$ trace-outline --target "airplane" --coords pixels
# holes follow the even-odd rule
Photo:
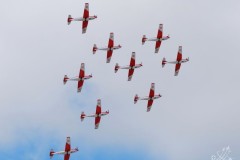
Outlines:
[[[177,56],[176,61],[166,61],[166,60],[165,56],[162,61],[162,67],[164,67],[166,63],[175,64],[176,64],[175,67],[175,74],[173,75],[177,76],[179,72],[181,65],[181,63],[184,63],[189,61],[189,57],[185,59],[182,59],[182,46],[179,46],[178,52]]]
[[[82,21],[82,34],[86,33],[87,28],[88,24],[88,21],[96,19],[97,17],[96,15],[92,16],[89,16],[89,4],[87,3],[85,3],[85,9],[84,7],[83,17],[74,18],[73,19],[71,15],[69,15],[67,21],[68,25],[70,25],[72,21]]]
[[[155,49],[155,53],[158,53],[159,51],[160,46],[162,41],[165,40],[169,39],[170,38],[169,34],[168,36],[163,36],[163,24],[159,24],[159,28],[158,30],[157,37],[156,37],[149,39],[145,36],[147,35],[143,35],[142,40],[142,45],[144,45],[146,41],[156,41]]]
[[[70,78],[69,79],[67,75],[65,75],[63,80],[64,86],[67,82],[67,81],[71,80],[72,81],[78,81],[78,85],[77,92],[81,92],[84,81],[85,80],[92,78],[92,74],[90,75],[85,76],[85,65],[86,64],[82,63],[81,64],[80,72],[78,77]]]
[[[63,154],[64,156],[64,160],[69,160],[70,156],[70,154],[74,153],[78,151],[78,150],[77,146],[75,149],[71,149],[71,146],[70,137],[67,137],[66,139],[65,150],[64,151],[54,152],[52,148],[50,151],[50,155],[49,153],[51,159],[54,155],[59,154]]]
[[[113,51],[113,50],[120,49],[121,47],[120,43],[118,46],[114,46],[114,33],[111,32],[110,35],[108,45],[108,47],[100,48],[98,48],[96,44],[94,44],[93,49],[93,54],[95,54],[97,50],[107,50],[107,59],[106,63],[109,63],[111,59]]]
[[[95,114],[89,115],[87,115],[83,112],[82,112],[80,117],[81,121],[83,121],[85,117],[95,117],[95,129],[98,129],[100,123],[101,117],[109,114],[109,111],[103,112],[101,110],[101,101],[99,98],[97,101],[96,111]]]
[[[149,96],[143,97],[142,98],[140,97],[136,94],[134,98],[134,104],[136,104],[138,100],[148,100],[147,108],[147,112],[148,112],[150,111],[154,100],[159,98],[162,97],[160,94],[156,95],[154,94],[155,90],[155,83],[152,83],[151,86]]]
[[[130,65],[126,66],[119,66],[118,63],[116,63],[115,68],[115,74],[118,70],[119,69],[129,69],[128,76],[128,81],[131,81],[134,71],[135,68],[139,68],[142,67],[142,63],[140,64],[135,64],[135,59],[136,57],[135,52],[132,52],[130,63]]]

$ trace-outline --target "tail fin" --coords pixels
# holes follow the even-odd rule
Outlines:
[[[115,68],[115,73],[118,71],[119,67],[118,63],[116,63]]]
[[[139,99],[138,95],[136,94],[134,98],[134,104],[136,104]]]
[[[80,117],[81,119],[82,122],[86,116],[84,112],[82,112]]]
[[[93,49],[93,54],[95,54],[97,50],[98,49],[96,44],[94,44]]]
[[[142,45],[144,45],[146,40],[147,40],[146,35],[143,35],[142,40]]]
[[[70,79],[66,76],[68,75],[65,75],[63,80],[64,86],[66,84],[68,79]]]
[[[52,158],[54,154],[55,153],[53,149],[51,149],[49,154],[50,158]]]
[[[68,25],[70,25],[72,20],[74,19],[70,16],[72,15],[68,15],[68,20],[67,18]]]
[[[167,62],[165,58],[165,56],[162,61],[162,69],[164,67]]]

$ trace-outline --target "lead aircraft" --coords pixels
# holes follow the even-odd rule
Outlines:
[[[85,80],[92,78],[92,74],[90,75],[85,76],[85,65],[83,62],[81,65],[80,72],[78,77],[70,78],[69,79],[67,75],[65,75],[63,80],[64,86],[69,80],[72,81],[78,81],[78,83],[77,92],[81,92],[84,81]]]
[[[145,34],[144,36],[143,34],[142,41],[142,45],[144,45],[146,41],[156,41],[155,49],[155,53],[158,53],[159,51],[160,46],[162,41],[165,40],[169,39],[170,38],[169,34],[168,36],[163,36],[163,24],[159,24],[159,28],[158,30],[157,37],[152,38],[148,39]]]
[[[161,94],[155,95],[154,91],[155,93],[155,83],[152,83],[151,86],[149,94],[149,96],[143,97],[142,98],[140,97],[136,94],[134,98],[134,104],[136,104],[138,100],[148,100],[147,108],[147,112],[148,112],[150,111],[154,100],[159,98],[163,96],[159,95]]]
[[[113,51],[114,50],[120,49],[121,47],[120,43],[118,46],[114,46],[114,33],[110,33],[109,41],[108,43],[108,47],[100,48],[98,48],[96,44],[94,44],[93,49],[93,54],[95,54],[97,50],[106,50],[107,52],[107,59],[106,63],[109,63],[111,59]]]
[[[83,121],[85,117],[95,117],[95,129],[98,129],[100,123],[101,117],[109,114],[109,111],[103,112],[101,110],[101,101],[99,98],[97,101],[96,111],[95,114],[89,115],[87,115],[83,112],[82,112],[80,117],[81,121]]]
[[[115,74],[118,70],[119,69],[129,69],[128,76],[128,81],[131,81],[134,71],[135,68],[139,68],[142,67],[142,63],[140,64],[135,64],[135,59],[136,57],[135,52],[132,52],[131,58],[130,61],[130,65],[124,66],[119,66],[118,63],[116,63],[115,68]]]
[[[70,154],[74,153],[78,151],[78,150],[77,146],[75,149],[71,149],[71,146],[70,137],[67,137],[66,139],[65,150],[64,151],[54,152],[52,148],[49,155],[50,155],[50,159],[51,157],[52,159],[53,155],[59,154],[63,154],[64,156],[64,160],[69,160],[70,156]]]
[[[85,9],[84,7],[83,17],[74,18],[73,19],[71,15],[69,15],[67,20],[68,24],[69,25],[70,25],[72,21],[82,21],[82,34],[86,33],[87,28],[88,24],[88,21],[96,19],[97,17],[96,15],[92,16],[89,16],[89,4],[87,3],[85,3]]]
[[[162,61],[162,67],[164,67],[166,63],[175,64],[176,64],[175,67],[175,74],[173,75],[177,76],[179,72],[181,65],[181,64],[189,61],[189,58],[183,59],[182,58],[182,46],[179,46],[178,52],[177,56],[176,61],[166,61],[166,60],[165,56]]]

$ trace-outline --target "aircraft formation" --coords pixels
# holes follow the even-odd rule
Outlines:
[[[85,34],[87,32],[88,22],[97,18],[97,15],[89,16],[89,4],[85,2],[85,5],[82,17],[72,18],[70,14],[67,19],[67,24],[70,25],[72,21],[82,21],[82,34]],[[77,81],[77,92],[81,92],[85,80],[91,79],[94,76],[90,75],[85,75],[85,63],[81,63],[79,74],[78,76],[70,78],[66,75],[64,75],[63,82],[64,86],[68,81]],[[105,47],[98,48],[96,44],[94,44],[92,50],[93,54],[95,54],[97,50],[102,50],[107,52],[106,63],[110,63],[114,50],[118,50],[122,47],[120,44],[115,46],[114,43],[114,33],[110,32],[109,40],[107,45],[109,46]],[[132,52],[129,65],[121,66],[117,63],[116,64],[114,70],[116,74],[119,69],[124,69],[128,70],[128,74],[127,81],[131,81],[133,77],[134,70],[143,67],[142,63],[136,64],[136,53]],[[168,35],[163,37],[163,24],[159,24],[158,30],[157,32],[157,36],[153,38],[147,38],[145,34],[142,37],[142,45],[144,45],[146,41],[151,41],[155,42],[155,53],[159,52],[162,42],[169,39],[171,37]],[[149,95],[144,97],[139,97],[137,93],[134,98],[134,105],[140,100],[147,100],[147,113],[152,109],[153,101],[162,97],[162,94],[155,94],[155,83],[151,83]],[[101,99],[97,100],[96,110],[94,114],[86,115],[83,111],[80,115],[80,120],[83,121],[87,117],[95,117],[95,129],[99,128],[101,117],[109,114],[109,110],[102,112],[101,105]],[[182,56],[182,46],[179,46],[177,54],[177,57],[175,61],[167,61],[165,57],[162,60],[162,69],[167,63],[171,64],[175,64],[175,69],[174,76],[178,76],[182,63],[185,63],[189,61],[189,58],[183,59]],[[69,160],[71,154],[77,152],[78,148],[71,149],[71,144],[70,137],[66,138],[65,150],[56,152],[51,148],[49,155],[51,159],[55,155],[60,154],[64,155],[64,160]]]

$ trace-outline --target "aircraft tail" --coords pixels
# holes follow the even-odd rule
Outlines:
[[[93,49],[93,54],[95,54],[97,50],[98,49],[96,44],[94,44]]]
[[[162,69],[164,67],[167,62],[165,56],[162,61]]]
[[[142,45],[144,45],[146,40],[147,40],[146,35],[143,35],[142,40]]]
[[[54,154],[55,153],[53,149],[51,149],[49,154],[50,158],[52,158]]]
[[[118,63],[116,63],[115,68],[115,73],[118,71],[119,67]]]
[[[136,104],[139,99],[138,95],[136,94],[134,98],[134,104]]]
[[[72,20],[74,19],[70,16],[72,15],[68,15],[68,20],[67,18],[68,25],[70,25]]]
[[[82,112],[80,118],[82,122],[86,116],[84,112]]]
[[[68,79],[67,75],[65,75],[63,80],[64,86],[66,84],[69,78]]]

